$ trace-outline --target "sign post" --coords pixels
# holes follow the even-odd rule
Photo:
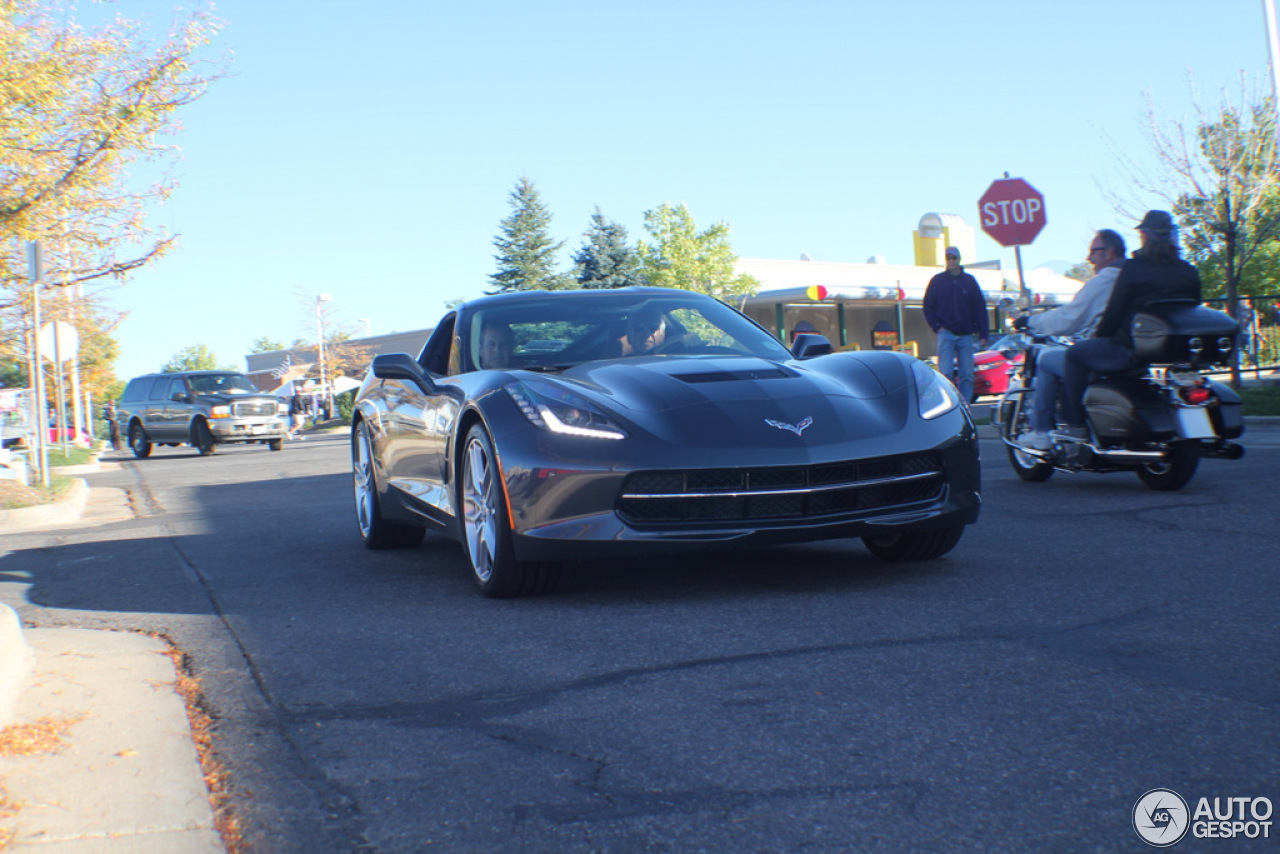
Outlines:
[[[1020,248],[1033,242],[1047,222],[1044,199],[1041,193],[1021,178],[1010,178],[1006,171],[1004,178],[994,181],[978,201],[981,229],[1004,247],[1014,246],[1018,269],[1020,289],[1024,296],[1029,296],[1024,279]]]
[[[40,305],[40,284],[43,277],[43,255],[41,243],[37,240],[27,242],[28,272],[32,287],[33,318],[31,342],[32,352],[32,403],[33,409],[31,422],[37,472],[40,484],[47,487],[49,483],[47,452],[47,421],[44,378],[39,333],[41,328]]]

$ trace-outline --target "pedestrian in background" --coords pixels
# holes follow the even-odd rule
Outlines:
[[[290,399],[289,408],[290,423],[289,438],[294,439],[305,440],[305,436],[301,432],[306,416],[306,405],[301,394],[296,391]]]
[[[108,424],[109,438],[110,443],[113,450],[120,450],[121,446],[121,439],[118,420],[117,408],[114,400],[109,400],[105,406],[104,417]]]
[[[924,318],[937,337],[938,368],[943,375],[949,378],[953,376],[965,406],[972,401],[974,386],[974,355],[979,346],[986,345],[990,330],[985,297],[976,279],[962,269],[959,249],[953,246],[945,250],[946,270],[932,277],[927,287],[923,302]]]

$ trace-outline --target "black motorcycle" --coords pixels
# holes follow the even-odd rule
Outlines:
[[[1232,389],[1210,378],[1211,368],[1229,365],[1238,337],[1238,325],[1229,315],[1188,302],[1172,302],[1149,306],[1134,318],[1134,347],[1141,366],[1120,372],[1094,376],[1084,398],[1090,439],[1079,440],[1051,432],[1052,448],[1043,451],[1018,442],[1018,437],[1030,432],[1036,358],[1040,347],[1060,345],[1064,342],[1024,333],[1019,337],[1024,357],[997,409],[997,422],[1015,472],[1026,482],[1046,481],[1055,471],[1098,472],[1132,471],[1152,490],[1179,490],[1193,478],[1202,457],[1240,459],[1245,448],[1228,440],[1241,437],[1244,427],[1240,398]],[[1013,360],[1016,350],[1006,353]]]

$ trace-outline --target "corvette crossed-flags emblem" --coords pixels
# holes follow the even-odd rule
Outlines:
[[[813,417],[807,416],[795,425],[770,419],[765,419],[765,423],[776,428],[789,431],[801,436],[803,431],[813,423]]]

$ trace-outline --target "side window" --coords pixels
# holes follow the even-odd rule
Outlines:
[[[451,351],[456,314],[449,314],[441,321],[432,334],[418,360],[426,372],[437,375],[443,375],[450,372]]]
[[[186,394],[187,390],[185,379],[181,377],[176,377],[171,380],[168,390],[165,395],[165,400],[173,401],[175,395]]]
[[[151,381],[147,379],[138,378],[130,381],[123,394],[121,400],[122,403],[145,399],[145,393]]]
[[[163,400],[166,396],[166,392],[170,381],[170,377],[164,376],[159,376],[152,383],[148,397],[149,400]]]

